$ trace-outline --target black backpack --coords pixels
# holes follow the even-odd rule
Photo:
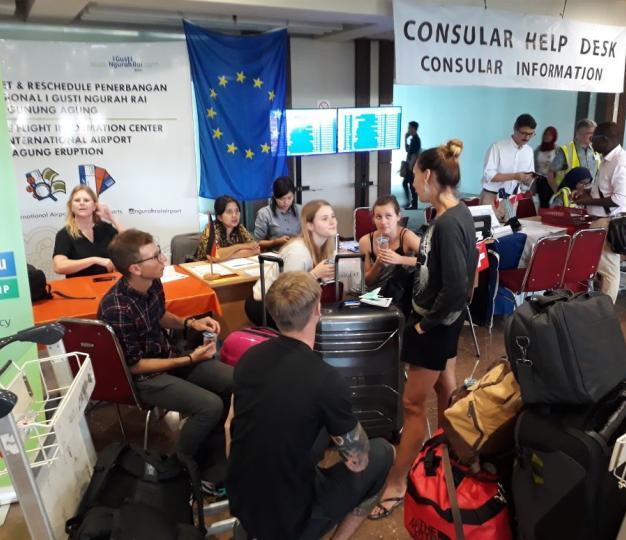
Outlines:
[[[30,291],[31,297],[31,301],[34,302],[45,299],[51,299],[52,295],[50,290],[50,286],[47,282],[44,272],[30,264],[27,264],[27,269]]]
[[[106,540],[113,538],[120,540],[200,540],[204,538],[204,524],[199,479],[195,463],[185,468],[175,456],[164,456],[126,444],[112,443],[99,453],[92,478],[74,517],[67,521],[66,530],[71,540]],[[192,500],[201,501],[197,505],[199,527],[193,525]]]

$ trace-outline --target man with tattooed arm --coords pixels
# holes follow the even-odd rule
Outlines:
[[[336,370],[325,363],[313,349],[317,322],[320,317],[320,286],[308,272],[289,272],[280,276],[269,289],[266,302],[268,311],[281,332],[281,336],[249,349],[235,368],[233,398],[226,426],[229,463],[226,483],[231,514],[237,517],[251,538],[262,540],[318,539],[337,526],[331,538],[337,540],[350,538],[375,504],[394,457],[394,448],[382,439],[370,440],[352,412],[348,387]],[[320,468],[312,455],[324,432],[329,434],[342,460],[329,468]]]

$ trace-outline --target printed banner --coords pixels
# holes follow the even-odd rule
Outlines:
[[[534,15],[480,8],[455,6],[450,7],[417,5],[413,0],[394,0],[394,29],[397,84],[493,86],[614,93],[621,93],[623,89],[626,48],[626,27],[591,24],[554,17]]]
[[[135,227],[152,233],[169,255],[171,236],[198,230],[197,187],[189,63],[185,43],[140,43],[118,44],[56,43],[16,41],[0,41],[0,59],[5,76],[4,89],[17,192],[28,262],[52,275],[52,255],[56,233],[65,223],[68,195],[77,184],[87,184],[95,190],[102,202],[107,204],[125,228]]]

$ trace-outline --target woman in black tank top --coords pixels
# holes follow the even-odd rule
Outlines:
[[[372,210],[373,220],[377,230],[362,237],[359,241],[360,252],[366,255],[365,260],[365,283],[368,288],[384,287],[398,265],[415,267],[417,260],[414,255],[419,251],[420,241],[419,237],[406,228],[400,226],[401,215],[400,207],[394,195],[381,196],[375,203]],[[379,249],[378,239],[382,236],[389,238],[389,249]]]

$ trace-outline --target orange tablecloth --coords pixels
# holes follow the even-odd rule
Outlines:
[[[92,300],[84,300],[64,299],[57,296],[50,300],[39,301],[33,305],[34,320],[36,324],[51,322],[63,317],[95,318],[100,300],[116,281],[121,274],[113,273],[99,276],[90,276],[56,280],[50,282],[53,291],[58,291],[73,296],[96,297]],[[179,316],[185,317],[211,311],[218,315],[222,314],[221,307],[215,291],[205,283],[189,274],[185,269],[176,266],[177,272],[188,274],[190,277],[164,283],[167,310]],[[115,280],[108,281],[94,282],[94,277],[105,277],[112,276]]]

